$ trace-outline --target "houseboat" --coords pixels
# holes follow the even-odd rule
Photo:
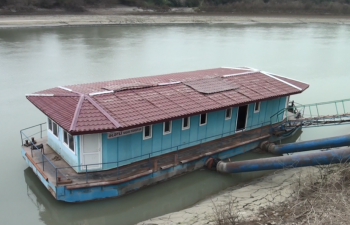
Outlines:
[[[286,117],[285,113],[276,114],[287,107],[291,95],[302,93],[310,86],[306,83],[282,76],[247,67],[230,68],[226,67],[186,72],[66,86],[60,86],[26,95],[28,100],[47,116],[47,122],[42,124],[21,130],[22,148],[22,155],[27,163],[45,186],[57,200],[69,202],[79,202],[120,196],[136,190],[203,167],[206,159],[212,157],[223,159],[255,149],[261,142],[271,138],[270,126],[280,122]],[[31,134],[33,129],[37,129],[36,136]]]

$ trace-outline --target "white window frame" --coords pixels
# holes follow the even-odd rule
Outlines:
[[[163,122],[163,135],[166,135],[171,133],[172,131],[172,121],[166,121],[169,122],[169,131],[165,131],[165,126],[166,122]]]
[[[230,120],[232,117],[232,108],[229,108],[225,110],[225,120]],[[227,110],[231,110],[230,111],[229,117],[227,117]]]
[[[67,131],[63,130],[63,144],[75,154],[75,143],[74,136],[68,133]],[[70,145],[69,136],[72,136],[73,140],[73,149],[70,148],[69,143]],[[65,141],[65,136],[68,136],[66,137],[67,139],[67,144]]]
[[[58,139],[59,139],[59,128],[58,124],[53,121],[53,120],[48,117],[48,124],[47,128],[53,135],[54,136]],[[57,127],[56,133],[57,131],[57,135],[55,134],[53,130],[54,128],[53,124],[56,124],[56,129]],[[51,124],[52,130],[49,128],[49,123]]]
[[[199,117],[199,126],[203,126],[207,124],[207,113],[204,113],[205,117],[205,123],[202,124],[201,121],[201,116],[204,114],[200,114]]]
[[[148,126],[144,126],[143,129],[143,140],[151,139],[152,137],[152,132],[153,134],[152,130],[153,131],[152,125],[146,125]],[[150,128],[150,135],[146,137],[145,134],[145,127],[146,127],[149,126]]]
[[[184,119],[186,118],[182,118],[182,130],[185,130],[190,129],[190,117],[185,117],[189,120],[188,121],[187,127],[184,127]]]
[[[255,102],[254,107],[254,113],[260,112],[261,104],[260,100],[259,102]],[[258,109],[256,109],[256,105],[258,104]]]

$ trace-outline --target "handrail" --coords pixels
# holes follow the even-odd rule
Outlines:
[[[45,154],[41,153],[42,157],[43,169],[44,171],[45,163],[45,158],[54,169],[56,173],[55,178],[56,176],[56,184],[57,182],[58,174],[59,170],[63,169],[74,168],[85,168],[86,182],[88,181],[87,173],[91,171],[87,171],[89,166],[97,166],[97,165],[101,166],[111,164],[117,164],[116,170],[118,170],[121,164],[128,161],[132,161],[138,158],[141,159],[146,159],[150,160],[154,155],[158,155],[158,153],[162,154],[162,152],[166,152],[172,149],[175,149],[171,152],[175,152],[178,156],[178,151],[182,149],[188,147],[196,146],[195,142],[199,145],[203,143],[209,139],[214,138],[213,140],[218,140],[216,139],[222,138],[226,135],[227,136],[231,134],[237,133],[237,131],[231,131],[216,135],[215,135],[186,143],[175,146],[149,153],[134,157],[122,160],[111,162],[100,163],[90,164],[85,164],[72,166],[62,167],[56,167],[51,161],[51,160],[46,157]],[[246,127],[244,130],[248,129],[261,128],[266,125],[270,123],[269,121],[260,123]],[[25,135],[23,131],[45,124],[46,123],[42,123],[34,126],[20,130],[22,142],[23,142],[23,135],[28,139],[29,139],[27,135]],[[30,140],[31,144],[36,148],[32,150],[41,150]],[[79,170],[82,171],[82,169]],[[260,135],[261,137],[261,132]]]
[[[204,140],[220,136],[221,138],[225,136],[224,135],[229,133],[233,133],[235,131],[229,131],[231,132],[226,132],[222,134],[218,135],[216,135],[194,141],[179,145],[171,147],[164,149],[159,150],[154,152],[131,158],[126,159],[119,161],[109,162],[105,163],[87,164],[78,165],[66,167],[61,167],[57,169],[61,169],[73,167],[80,167],[101,165],[108,164],[114,164],[121,163],[127,161],[129,161],[133,159],[140,158],[158,153],[162,153],[163,151],[167,151],[171,149],[177,148],[176,151],[181,149],[180,146],[188,145],[192,143],[199,142],[198,144],[202,144]],[[270,122],[265,122],[260,124],[262,125],[258,127],[256,127],[257,125],[246,127],[247,128],[254,127],[258,128],[268,124]],[[193,147],[191,146],[190,146],[188,147]]]
[[[40,133],[40,138],[42,138],[42,135],[43,131],[46,131],[46,129],[44,130],[42,129],[42,125],[46,124],[46,122],[43,123],[42,123],[29,127],[25,128],[20,130],[21,138],[21,143],[23,147],[23,138],[22,134],[24,134],[23,131],[36,127],[40,126],[40,131],[36,133],[29,135],[29,137],[31,137],[39,133]],[[27,136],[26,139],[29,139]]]
[[[272,125],[275,119],[277,122],[281,122],[281,120],[279,120],[280,116],[285,113],[292,109],[294,113],[295,112],[299,112],[299,113],[302,118],[312,120],[314,117],[318,122],[318,120],[321,116],[319,107],[322,106],[327,105],[331,105],[335,104],[334,105],[333,111],[335,109],[334,115],[331,115],[335,118],[339,118],[343,116],[346,114],[345,103],[349,103],[350,99],[342,99],[338,100],[330,101],[316,103],[306,104],[302,105],[298,103],[299,104],[291,106],[282,109],[277,112],[270,117],[270,122],[271,128],[273,130]],[[288,122],[290,117],[286,116],[286,122]],[[308,118],[304,118],[304,117],[308,111],[307,117],[308,115],[309,117]],[[349,108],[350,110],[350,105]],[[311,110],[313,109],[314,111]],[[340,114],[343,113],[345,114]]]

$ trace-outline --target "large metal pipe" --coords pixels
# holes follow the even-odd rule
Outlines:
[[[275,157],[259,159],[241,161],[237,162],[227,162],[219,161],[216,166],[217,171],[224,173],[230,173],[247,172],[256,171],[277,169],[299,167],[321,165],[331,164],[343,162],[347,162],[350,158],[350,148],[347,147],[340,149],[314,152]]]
[[[301,142],[285,144],[280,145],[276,145],[272,143],[266,144],[261,147],[266,150],[274,154],[281,154],[297,152],[298,152],[321,149],[332,148],[346,146],[350,146],[350,135],[346,135],[342,136],[333,137],[329,138],[319,139],[314,140]]]

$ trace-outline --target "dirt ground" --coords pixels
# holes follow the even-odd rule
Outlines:
[[[168,214],[139,223],[138,225],[176,225],[174,224],[199,225],[207,224],[216,225],[297,225],[312,224],[314,225],[325,224],[349,224],[350,206],[350,164],[347,163],[329,165],[289,169],[282,170],[242,186],[231,187],[187,209]]]

